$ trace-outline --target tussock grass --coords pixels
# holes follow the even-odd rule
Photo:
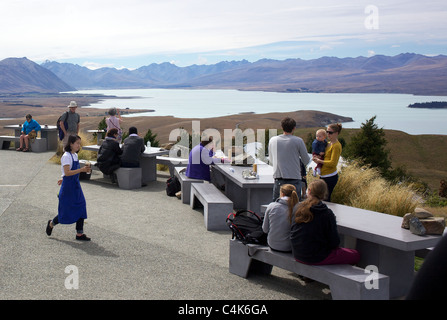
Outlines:
[[[80,159],[91,160],[96,161],[97,157],[97,152],[86,150],[82,150],[82,147],[78,154],[78,158]],[[60,164],[60,159],[61,157],[64,153],[62,141],[59,141],[57,150],[55,154],[49,161],[56,164]],[[79,135],[81,138],[81,146],[91,145],[92,144],[96,144],[96,140],[95,139],[91,140],[90,136],[86,135],[84,132],[80,132]]]
[[[333,192],[331,199],[333,202],[350,206],[389,214],[398,216],[402,216],[410,212],[414,212],[414,210],[419,204],[419,198],[411,185],[401,184],[393,184],[381,177],[380,173],[376,169],[359,165],[358,163],[352,162],[341,168],[339,176],[339,180]]]

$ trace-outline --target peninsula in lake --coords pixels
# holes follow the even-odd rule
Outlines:
[[[433,101],[435,102],[416,103],[411,104],[407,107],[412,108],[419,108],[436,109],[447,109],[447,102],[443,101],[445,102]]]

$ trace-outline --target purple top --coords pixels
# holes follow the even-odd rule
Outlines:
[[[213,154],[213,151],[208,149],[200,144],[192,149],[189,155],[189,160],[188,165],[186,171],[186,176],[190,178],[203,180],[210,181],[210,170],[209,165],[216,162],[220,162],[221,160],[216,158],[216,159],[212,158]]]

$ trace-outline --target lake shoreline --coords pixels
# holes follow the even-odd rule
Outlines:
[[[8,96],[0,95],[0,118],[21,118],[27,113],[37,116],[44,116],[54,113],[63,113],[70,100],[76,100],[79,106],[78,113],[84,116],[107,116],[107,110],[113,106],[129,113],[122,118],[140,118],[167,117],[176,118],[180,122],[192,118],[199,119],[216,118],[244,114],[249,114],[253,116],[265,115],[274,111],[284,113],[299,110],[315,110],[339,115],[354,119],[344,124],[346,128],[360,128],[364,122],[375,116],[377,125],[385,130],[398,130],[414,135],[424,134],[447,135],[447,130],[441,119],[445,117],[445,110],[439,109],[425,109],[407,108],[409,103],[436,100],[436,98],[423,96],[395,94],[368,94],[318,93],[282,94],[278,92],[268,92],[227,89],[212,90],[206,89],[184,89],[178,90],[172,89],[148,90],[144,89],[114,90],[97,90],[74,91],[57,94],[38,94]],[[2,97],[4,101],[17,99],[14,103],[18,103],[18,96],[22,104],[29,104],[18,109],[13,105],[2,102]]]
[[[428,96],[420,96],[409,94],[371,93],[289,93],[228,89],[191,89],[152,89],[86,90],[81,93],[98,93],[121,96],[139,96],[139,99],[120,100],[111,99],[92,104],[91,107],[102,108],[106,109],[115,106],[124,106],[132,108],[148,108],[156,110],[149,114],[139,114],[139,116],[174,116],[181,119],[193,117],[204,119],[243,113],[262,114],[274,111],[279,112],[288,112],[298,110],[316,110],[340,115],[353,118],[354,121],[346,125],[347,128],[360,128],[364,122],[375,116],[377,125],[386,129],[403,131],[412,134],[440,134],[447,135],[447,129],[441,119],[446,117],[445,110],[406,108],[410,103],[438,100],[447,100],[447,96],[443,98]]]

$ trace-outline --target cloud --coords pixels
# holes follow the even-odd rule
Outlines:
[[[81,66],[86,67],[89,69],[94,70],[102,68],[113,68],[115,67],[114,64],[111,63],[107,64],[103,64],[96,62],[85,62],[81,64],[83,65]]]
[[[71,2],[56,0],[1,0],[0,5],[0,58],[15,56],[25,56],[34,60],[63,60],[83,58],[89,62],[106,57],[111,59],[148,55],[172,55],[214,52],[218,51],[236,55],[245,52],[274,55],[276,48],[266,45],[272,43],[295,43],[299,53],[329,49],[336,50],[340,46],[348,44],[360,47],[362,43],[369,42],[369,49],[374,45],[398,45],[403,41],[417,43],[432,42],[446,42],[447,37],[446,10],[445,0],[429,0],[422,2],[403,0],[375,0],[373,4],[379,9],[380,26],[376,31],[365,28],[365,20],[368,16],[364,9],[371,3],[365,1],[341,0],[337,2],[321,0],[313,4],[296,0],[273,1],[269,0],[187,0],[129,0],[125,2],[114,0],[79,0]],[[172,56],[168,61],[178,59]]]
[[[123,69],[129,69],[128,67],[116,65],[115,63],[105,63],[89,61],[86,61],[81,64],[81,65],[91,70],[94,70],[102,68],[112,68],[120,70]]]

